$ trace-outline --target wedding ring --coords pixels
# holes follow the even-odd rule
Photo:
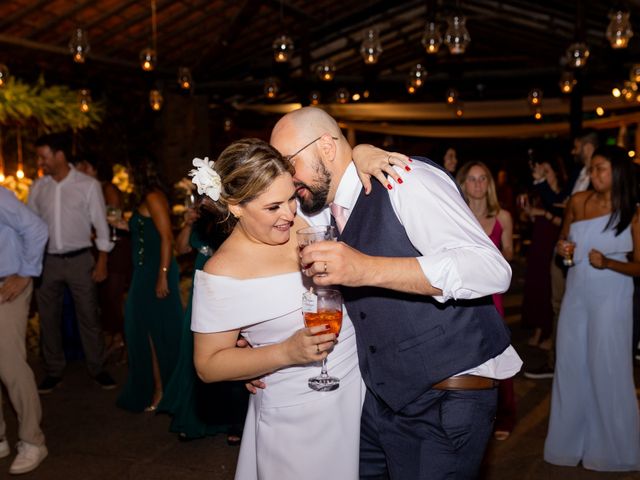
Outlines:
[[[322,272],[326,274],[327,272],[327,262],[324,262],[324,272]]]
[[[318,354],[320,354],[321,353],[319,348],[319,344],[316,344],[317,355]]]

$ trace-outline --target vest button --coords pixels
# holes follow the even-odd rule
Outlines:
[[[373,354],[375,354],[377,350],[377,347],[374,345],[370,345],[369,347],[369,351]]]
[[[362,312],[360,312],[359,317],[360,315],[360,319],[364,320],[367,316],[366,313]]]

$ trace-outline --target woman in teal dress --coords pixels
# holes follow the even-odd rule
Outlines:
[[[191,330],[191,306],[193,289],[192,285],[182,325],[180,350],[178,362],[173,374],[166,387],[162,401],[159,406],[159,410],[171,414],[173,418],[170,427],[170,431],[178,433],[181,439],[194,439],[227,431],[229,444],[234,444],[239,442],[248,401],[248,394],[242,382],[230,382],[211,384],[206,384],[197,377],[193,361],[193,336]],[[215,223],[208,218],[206,211],[201,218],[196,209],[190,207],[185,214],[185,224],[175,241],[177,254],[185,254],[195,250],[194,275],[197,270],[201,270],[214,251],[225,238],[215,228]]]
[[[179,270],[172,252],[173,244],[168,201],[154,165],[150,159],[143,157],[130,170],[133,176],[137,206],[128,224],[131,235],[133,265],[134,269],[125,308],[125,335],[128,354],[129,368],[126,383],[117,401],[119,407],[135,412],[146,411],[155,411],[163,395],[163,386],[167,384],[177,363],[183,313],[179,289]]]

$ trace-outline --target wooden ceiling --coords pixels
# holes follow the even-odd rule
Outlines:
[[[546,97],[559,97],[558,80],[563,67],[563,54],[576,35],[577,1],[473,0],[370,0],[366,1],[306,0],[157,0],[157,32],[158,68],[152,73],[141,72],[138,59],[140,50],[151,45],[151,1],[130,0],[4,0],[0,2],[0,61],[8,66],[12,74],[30,81],[42,74],[49,83],[62,82],[76,87],[85,84],[99,91],[143,91],[154,83],[166,91],[178,91],[177,68],[184,65],[192,70],[196,94],[207,94],[211,103],[266,103],[263,88],[266,77],[275,76],[281,80],[281,95],[274,102],[306,101],[310,90],[319,89],[325,102],[331,102],[336,88],[345,87],[352,93],[370,89],[370,101],[431,101],[442,99],[446,88],[454,86],[466,100],[524,98],[532,87],[543,88]],[[591,50],[583,82],[585,94],[602,94],[627,78],[630,65],[640,59],[640,0],[626,1],[636,33],[628,49],[617,51],[610,48],[605,36],[612,0],[583,0],[583,36]],[[420,42],[428,15],[435,15],[445,29],[445,19],[455,10],[465,15],[472,43],[463,55],[453,56],[443,47],[436,56],[427,56]],[[366,28],[378,27],[384,50],[377,65],[366,66],[358,52]],[[79,26],[87,30],[91,49],[86,64],[74,64],[67,46],[72,32]],[[272,40],[285,32],[295,41],[295,54],[288,64],[275,64],[271,50]],[[430,73],[423,88],[411,97],[404,88],[410,69],[420,61]],[[336,79],[329,83],[318,80],[313,70],[315,65],[326,58],[334,61],[337,67]]]

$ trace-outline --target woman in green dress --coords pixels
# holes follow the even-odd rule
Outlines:
[[[131,233],[133,273],[125,308],[125,335],[128,354],[129,368],[126,383],[117,401],[119,407],[135,412],[156,410],[163,396],[163,386],[167,384],[177,363],[183,313],[179,289],[179,270],[173,254],[173,243],[168,200],[154,164],[148,156],[143,156],[130,169],[134,182],[136,206],[127,226]]]
[[[167,385],[159,410],[174,415],[169,430],[178,433],[181,439],[194,439],[223,432],[227,433],[228,444],[238,444],[248,402],[248,394],[242,382],[226,382],[211,384],[206,384],[197,377],[193,361],[193,335],[191,331],[191,304],[193,289],[192,285],[183,321],[179,359],[173,374]],[[195,251],[194,271],[201,270],[213,252],[223,241],[224,237],[204,211],[201,216],[195,208],[189,208],[185,213],[185,222],[176,240],[176,251],[178,255],[185,254]]]

